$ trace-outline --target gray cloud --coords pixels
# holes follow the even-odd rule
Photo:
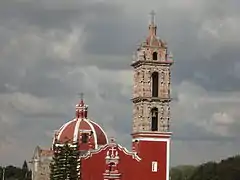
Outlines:
[[[30,158],[34,147],[38,144],[46,147],[50,146],[52,132],[74,116],[74,106],[78,99],[77,93],[81,91],[85,93],[86,100],[89,105],[90,117],[103,126],[109,135],[117,137],[119,142],[130,147],[131,115],[132,109],[130,100],[131,96],[132,76],[130,66],[132,53],[144,38],[147,32],[147,13],[153,8],[151,3],[142,4],[136,9],[135,5],[137,1],[102,2],[70,0],[66,2],[61,0],[44,1],[24,0],[26,1],[8,0],[0,2],[0,109],[0,155],[1,163],[5,164],[12,163],[21,164],[24,159]],[[239,23],[240,17],[237,9],[239,1],[189,1],[185,0],[161,2],[152,0],[157,11],[157,19],[159,36],[167,41],[175,57],[175,64],[173,68],[173,94],[177,101],[172,103],[172,127],[173,133],[172,164],[191,163],[195,164],[211,159],[216,159],[237,153],[240,144],[236,140],[239,136],[238,130],[240,126],[238,120],[240,116],[237,109],[240,103],[239,98],[239,65],[238,61],[240,44],[239,39]]]

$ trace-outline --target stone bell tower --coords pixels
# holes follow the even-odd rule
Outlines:
[[[168,50],[167,44],[163,41],[158,38],[156,33],[157,27],[155,23],[154,17],[154,13],[150,13],[152,14],[151,21],[149,25],[149,29],[148,36],[145,42],[143,42],[137,50],[136,54],[133,61],[132,66],[134,69],[134,76],[133,99],[132,98],[133,106],[133,132],[145,131],[168,132],[170,125],[170,103],[171,99],[170,94],[170,78],[171,76],[170,67],[173,63],[172,57]]]
[[[155,15],[153,11],[151,14],[151,19],[148,30],[148,35],[145,41],[138,47],[137,51],[134,55],[132,64],[131,65],[134,70],[134,79],[133,96],[132,100],[133,104],[132,137],[132,145],[133,151],[137,152],[139,156],[143,159],[144,166],[143,168],[144,172],[149,173],[148,178],[153,180],[156,179],[169,180],[169,170],[170,148],[170,139],[171,135],[170,128],[170,104],[171,100],[170,91],[170,84],[171,73],[170,68],[173,63],[172,55],[168,51],[167,43],[157,37],[157,26],[155,23]]]

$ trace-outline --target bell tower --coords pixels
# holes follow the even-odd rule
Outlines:
[[[154,11],[151,14],[151,21],[149,25],[149,32],[145,42],[142,43],[137,50],[132,63],[132,67],[134,68],[134,76],[133,99],[132,98],[133,106],[133,125],[132,129],[133,133],[141,131],[162,132],[169,132],[170,124],[170,104],[171,100],[170,93],[170,67],[173,63],[172,57],[168,50],[167,44],[163,41],[158,38],[156,33],[157,27],[155,23],[154,16]]]
[[[146,171],[150,171],[152,174],[150,179],[159,179],[168,180],[169,174],[169,161],[170,139],[171,135],[170,128],[170,109],[171,95],[170,97],[171,73],[170,68],[173,63],[172,55],[168,50],[167,43],[157,37],[157,26],[155,22],[155,13],[152,12],[148,29],[148,33],[147,37],[143,43],[141,43],[133,57],[133,61],[131,65],[134,71],[134,75],[133,98],[132,97],[133,107],[132,134],[133,142],[133,149],[143,158],[143,162],[150,165],[146,165]]]

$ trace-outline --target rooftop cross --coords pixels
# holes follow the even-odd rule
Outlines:
[[[155,16],[156,14],[153,9],[150,14],[151,16],[151,24],[154,25],[155,23]]]

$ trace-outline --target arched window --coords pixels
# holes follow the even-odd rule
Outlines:
[[[153,60],[157,60],[158,58],[158,53],[157,52],[153,52],[153,56],[152,54],[153,58]]]
[[[152,115],[151,130],[154,131],[158,131],[158,109],[157,108],[153,108],[151,112],[152,114]]]
[[[159,75],[158,72],[154,72],[152,75],[152,97],[158,97],[158,88],[159,84],[158,86],[159,77],[158,79]]]

